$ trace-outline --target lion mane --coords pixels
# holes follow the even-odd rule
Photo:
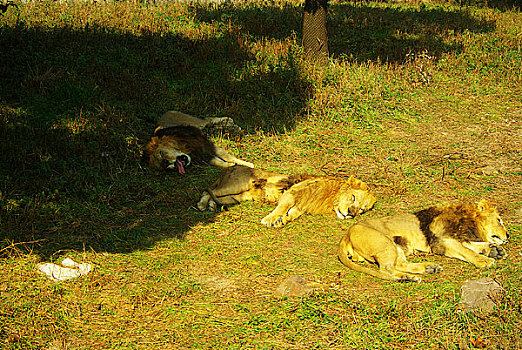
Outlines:
[[[200,129],[190,126],[181,125],[178,126],[163,128],[156,131],[154,135],[144,148],[143,153],[143,161],[153,168],[160,170],[172,167],[178,157],[186,156],[186,162],[183,166],[189,165],[190,163],[201,164],[208,164],[216,154],[216,148],[214,144],[204,136]]]
[[[146,145],[143,150],[142,160],[153,168],[160,170],[177,169],[181,174],[185,174],[185,167],[191,164],[209,164],[224,168],[233,166],[239,164],[249,167],[255,167],[252,163],[247,162],[235,157],[213,143],[206,137],[198,127],[187,125],[177,125],[156,129],[154,135]]]

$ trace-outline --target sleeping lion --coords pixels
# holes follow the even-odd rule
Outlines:
[[[432,263],[410,263],[405,258],[417,252],[429,252],[466,261],[480,268],[492,267],[495,263],[495,259],[503,259],[506,255],[500,246],[506,243],[509,235],[496,209],[490,206],[487,201],[483,200],[478,203],[461,203],[428,208],[414,213],[374,219],[352,225],[340,242],[338,252],[339,258],[344,265],[356,271],[389,280],[411,282],[421,282],[420,278],[414,275],[441,272],[443,267]],[[379,268],[376,270],[356,263],[365,261],[377,264]]]
[[[175,111],[169,111],[162,116],[159,121],[159,125],[156,129],[154,135],[144,148],[143,153],[143,160],[150,166],[159,170],[164,170],[177,169],[180,174],[185,174],[185,168],[191,164],[209,164],[221,167],[229,167],[238,164],[253,167],[253,164],[242,160],[235,157],[213,143],[203,134],[202,130],[228,128],[239,129],[230,118],[217,118],[199,119],[183,113]]]
[[[278,203],[274,211],[260,221],[265,225],[275,227],[281,226],[305,213],[320,214],[334,213],[341,219],[349,218],[372,209],[376,198],[369,192],[368,187],[365,183],[353,177],[346,180],[331,177],[314,175],[284,175],[257,169],[253,169],[242,166],[236,166],[224,170],[221,176],[208,190],[204,192],[197,206],[201,210],[209,209],[214,211],[220,206],[228,206],[247,200],[251,200],[272,203]]]

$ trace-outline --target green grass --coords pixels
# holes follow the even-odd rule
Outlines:
[[[211,4],[161,2],[157,4],[56,2],[52,1],[19,3],[0,16],[0,309],[0,344],[2,349],[156,349],[174,348],[345,349],[470,349],[481,338],[489,349],[521,349],[522,210],[522,94],[521,13],[504,1],[472,2],[358,2],[330,1],[328,32],[331,57],[325,68],[304,62],[300,45],[303,3],[290,0]],[[244,135],[212,135],[214,142],[260,168],[287,173],[309,173],[359,177],[369,184],[378,198],[374,210],[355,220],[341,221],[329,216],[306,215],[280,229],[265,228],[259,221],[272,210],[268,204],[243,203],[223,213],[201,213],[193,209],[201,192],[219,176],[219,168],[191,168],[185,176],[156,172],[140,163],[141,149],[151,135],[158,117],[170,108],[202,117],[229,116],[244,129]],[[416,210],[435,203],[484,198],[495,201],[511,233],[507,258],[491,270],[478,270],[466,263],[424,254],[412,260],[433,260],[444,266],[444,272],[412,285],[388,283],[344,268],[335,256],[338,241],[350,225],[361,219]],[[507,296],[487,318],[456,312],[460,290],[465,280],[491,276],[502,283]],[[35,270],[40,261],[60,261],[66,257],[95,264],[93,272],[86,277],[62,283],[51,282]],[[310,297],[276,299],[272,293],[283,280],[300,274],[318,288]]]

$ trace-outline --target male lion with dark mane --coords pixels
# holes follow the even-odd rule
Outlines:
[[[202,130],[213,129],[221,129],[226,128],[239,129],[230,118],[213,118],[201,119],[176,111],[169,111],[162,116],[159,121],[159,125],[156,129],[154,135],[144,148],[143,153],[143,160],[152,167],[161,170],[177,169],[180,174],[184,174],[186,167],[193,163],[200,164],[209,164],[221,167],[229,167],[239,164],[253,168],[253,164],[242,160],[235,157],[213,143],[203,134]]]
[[[253,169],[242,166],[236,166],[224,170],[221,176],[208,190],[204,192],[197,206],[201,210],[209,209],[214,211],[220,206],[232,205],[247,200],[251,200],[278,204],[274,211],[261,221],[264,225],[277,227],[281,226],[305,213],[320,214],[336,213],[338,217],[342,219],[349,218],[372,209],[376,198],[370,193],[366,184],[352,176],[346,180],[332,177],[315,175],[284,175],[257,169]]]
[[[492,267],[497,259],[505,258],[506,254],[500,246],[506,243],[509,235],[497,211],[484,199],[478,203],[467,202],[428,208],[414,213],[374,219],[358,223],[350,227],[347,233],[340,241],[338,252],[339,258],[344,265],[356,271],[366,273],[379,278],[404,282],[420,282],[421,279],[413,274],[437,273],[443,270],[441,266],[431,263],[410,263],[405,258],[417,251],[432,253],[466,261],[480,268]],[[377,264],[378,270],[362,266],[356,263],[366,261]]]

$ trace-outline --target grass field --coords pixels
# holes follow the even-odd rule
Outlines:
[[[0,349],[224,349],[522,349],[522,50],[522,13],[503,2],[462,1],[463,6],[442,1],[330,2],[328,21],[330,59],[324,68],[304,62],[300,45],[303,1],[284,0],[211,3],[160,2],[156,4],[59,2],[54,1],[18,2],[0,16]],[[287,173],[313,173],[344,177],[353,174],[368,183],[378,198],[375,209],[354,220],[341,221],[332,216],[306,215],[280,229],[265,228],[259,221],[272,210],[268,204],[243,203],[221,213],[203,213],[193,209],[202,191],[219,176],[219,168],[191,167],[185,175],[153,171],[140,162],[141,150],[154,130],[156,120],[167,110],[179,110],[199,117],[228,116],[244,129],[243,135],[216,134],[211,137],[220,146],[263,169]],[[425,276],[420,284],[394,284],[348,270],[336,259],[336,246],[348,227],[358,220],[416,210],[434,204],[484,198],[495,202],[509,230],[508,257],[491,269],[479,270],[464,262],[424,254],[412,260],[433,260],[444,266],[442,274]],[[490,276],[502,284],[506,296],[489,316],[456,312],[461,285],[467,280]],[[66,257],[94,264],[94,271],[83,278],[57,283],[36,272],[38,262],[59,262]],[[283,280],[295,274],[303,277],[317,288],[312,295],[301,298],[275,298],[274,291]]]

